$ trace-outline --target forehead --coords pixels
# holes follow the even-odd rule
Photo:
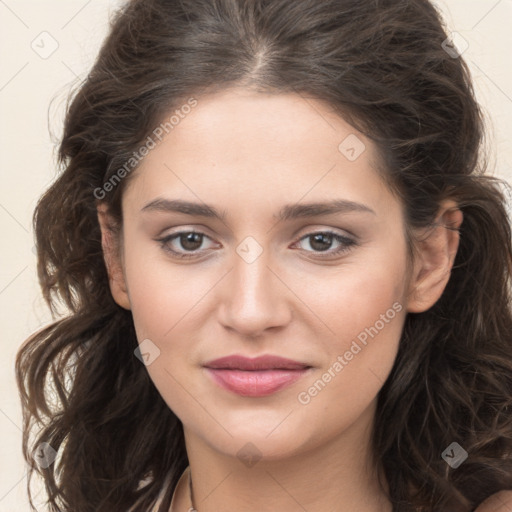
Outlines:
[[[239,88],[232,88],[197,98],[197,104],[170,132],[167,138],[174,140],[175,144],[189,149],[193,146],[207,147],[212,150],[222,143],[224,149],[230,145],[233,152],[242,153],[245,148],[252,149],[251,144],[264,144],[267,149],[278,149],[277,153],[284,153],[287,148],[296,149],[305,143],[317,147],[321,144],[326,149],[337,151],[339,143],[348,135],[356,135],[356,130],[340,117],[329,104],[318,99],[295,93],[265,93]],[[357,134],[361,140],[362,135]]]
[[[303,197],[309,201],[333,198],[334,193],[355,201],[372,195],[374,201],[381,202],[385,199],[386,187],[376,170],[379,162],[375,146],[342,118],[325,102],[297,94],[272,94],[255,92],[243,89],[230,89],[197,98],[197,105],[185,115],[180,120],[144,159],[135,173],[129,187],[135,186],[139,198],[147,200],[163,195],[169,191],[194,200],[216,197],[222,202],[232,203],[237,199],[245,207],[257,199],[259,203],[298,202]],[[166,120],[173,113],[168,113],[162,117]]]

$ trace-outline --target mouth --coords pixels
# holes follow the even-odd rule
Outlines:
[[[204,366],[214,381],[221,387],[241,396],[252,397],[261,397],[273,394],[291,385],[305,375],[312,367],[306,364],[281,357],[268,355],[255,358],[249,358],[242,356],[235,355],[225,357],[208,362]]]

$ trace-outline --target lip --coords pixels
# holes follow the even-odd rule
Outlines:
[[[310,367],[307,364],[278,356],[269,355],[265,355],[254,358],[250,358],[239,355],[232,355],[213,360],[204,364],[205,367],[213,369],[229,369],[250,371],[259,370],[300,370]]]
[[[261,397],[270,395],[294,383],[307,373],[311,366],[292,360],[276,356],[266,355],[255,358],[249,358],[238,355],[224,357],[208,362],[204,366],[215,382],[222,387],[241,396],[254,397]]]

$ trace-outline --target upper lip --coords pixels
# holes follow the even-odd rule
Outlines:
[[[288,370],[302,370],[310,367],[309,365],[289,359],[277,356],[269,355],[265,355],[254,358],[250,358],[239,355],[232,355],[210,361],[204,364],[205,367],[213,369],[233,369],[250,371],[263,370],[275,370],[279,369]]]

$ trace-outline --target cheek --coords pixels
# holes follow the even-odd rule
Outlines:
[[[162,257],[148,257],[148,251],[135,247],[127,252],[125,265],[131,308],[139,341],[147,337],[153,337],[162,342],[171,337],[173,332],[180,329],[183,323],[189,322],[196,312],[201,311],[200,302],[211,288],[215,281],[208,272],[199,272],[191,267],[175,265],[168,262]]]
[[[404,248],[403,253],[390,252],[388,258],[372,256],[373,265],[359,263],[342,268],[327,288],[321,288],[319,282],[303,276],[303,299],[329,328],[329,335],[316,338],[321,350],[326,355],[322,371],[306,382],[297,400],[311,409],[328,407],[331,418],[354,417],[374,399],[386,380],[394,364],[406,315],[404,304],[406,285],[404,270],[406,261]]]
[[[182,421],[190,420],[202,413],[201,408],[193,407],[196,402],[201,402],[201,396],[190,381],[191,372],[196,371],[191,362],[191,351],[195,345],[194,338],[199,338],[195,334],[201,321],[196,315],[204,315],[200,303],[212,286],[205,278],[198,278],[197,272],[185,271],[184,267],[168,265],[161,259],[151,261],[144,252],[135,248],[129,252],[125,261],[126,273],[132,313],[136,333],[139,344],[151,342],[149,352],[156,354],[147,367],[148,374],[169,408],[175,412]]]
[[[405,316],[405,311],[400,301],[394,300],[393,293],[386,294],[381,291],[380,295],[370,296],[365,302],[353,301],[349,303],[346,311],[338,314],[334,327],[336,335],[325,349],[329,356],[320,379],[331,387],[330,398],[326,394],[325,399],[330,402],[333,396],[343,397],[342,402],[338,402],[341,409],[346,412],[351,407],[356,411],[373,400],[386,380],[393,366],[398,349]]]
[[[403,272],[405,265],[405,257],[396,253],[383,258],[382,251],[379,257],[370,254],[361,261],[354,260],[342,265],[333,273],[326,277],[320,277],[319,273],[313,274],[305,272],[295,279],[301,288],[295,288],[301,299],[327,328],[329,335],[322,348],[328,352],[343,350],[350,342],[361,334],[360,339],[364,342],[365,332],[376,325],[380,336],[400,333],[400,318],[395,319],[404,308],[403,304],[406,287],[406,279]],[[290,273],[289,279],[294,279]]]

